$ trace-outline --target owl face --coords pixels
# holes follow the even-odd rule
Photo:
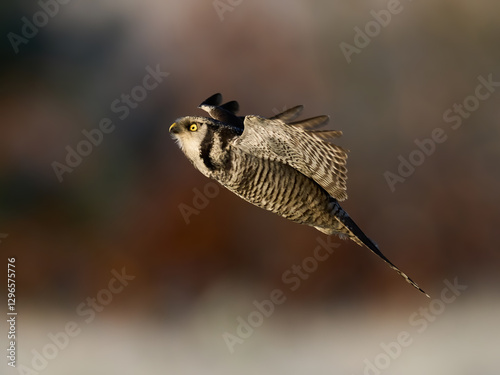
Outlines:
[[[216,120],[203,117],[188,116],[179,119],[170,127],[169,131],[180,147],[183,152],[191,163],[203,174],[208,177],[211,177],[213,172],[220,165],[221,157],[223,160],[223,155],[228,150],[222,150],[222,139],[227,132],[231,137],[233,134],[232,130],[223,124]]]
[[[207,119],[202,117],[194,117],[188,116],[175,120],[177,121],[170,126],[169,131],[172,136],[186,156],[191,162],[195,164],[201,159],[200,156],[201,145],[206,136],[208,129]]]

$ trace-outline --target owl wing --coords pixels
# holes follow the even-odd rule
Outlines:
[[[249,154],[281,162],[290,166],[313,180],[339,201],[345,200],[347,196],[346,190],[347,170],[346,166],[347,150],[330,142],[340,136],[343,132],[328,130],[317,130],[318,127],[323,125],[329,120],[328,116],[321,116],[301,121],[286,123],[279,119],[267,119],[256,116],[246,116],[244,122],[244,132],[233,142],[233,146]]]

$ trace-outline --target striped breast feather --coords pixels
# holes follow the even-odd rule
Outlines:
[[[286,123],[279,119],[267,119],[257,116],[246,116],[244,123],[244,132],[234,141],[233,146],[251,155],[278,161],[288,165],[315,181],[331,195],[339,201],[345,200],[347,196],[346,189],[347,171],[346,164],[347,155],[346,150],[330,142],[342,134],[340,131],[320,130],[314,130],[328,120],[327,115],[292,123]]]

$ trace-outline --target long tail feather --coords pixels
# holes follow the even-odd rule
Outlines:
[[[351,240],[352,239],[360,245],[364,245],[365,246],[382,259],[394,270],[401,276],[409,283],[429,298],[431,297],[416,283],[408,276],[403,272],[386,257],[380,250],[377,244],[367,237],[363,232],[351,218],[347,215],[339,215],[339,219],[352,234]]]

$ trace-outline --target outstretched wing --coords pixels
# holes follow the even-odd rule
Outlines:
[[[244,131],[234,142],[234,147],[252,155],[278,161],[288,165],[315,181],[337,200],[341,201],[347,198],[346,188],[347,172],[346,164],[347,154],[345,149],[332,143],[333,139],[339,137],[342,132],[326,130],[322,131],[314,130],[328,121],[328,116],[321,116],[291,123],[286,123],[279,119],[267,119],[256,116],[246,116],[244,123]]]

